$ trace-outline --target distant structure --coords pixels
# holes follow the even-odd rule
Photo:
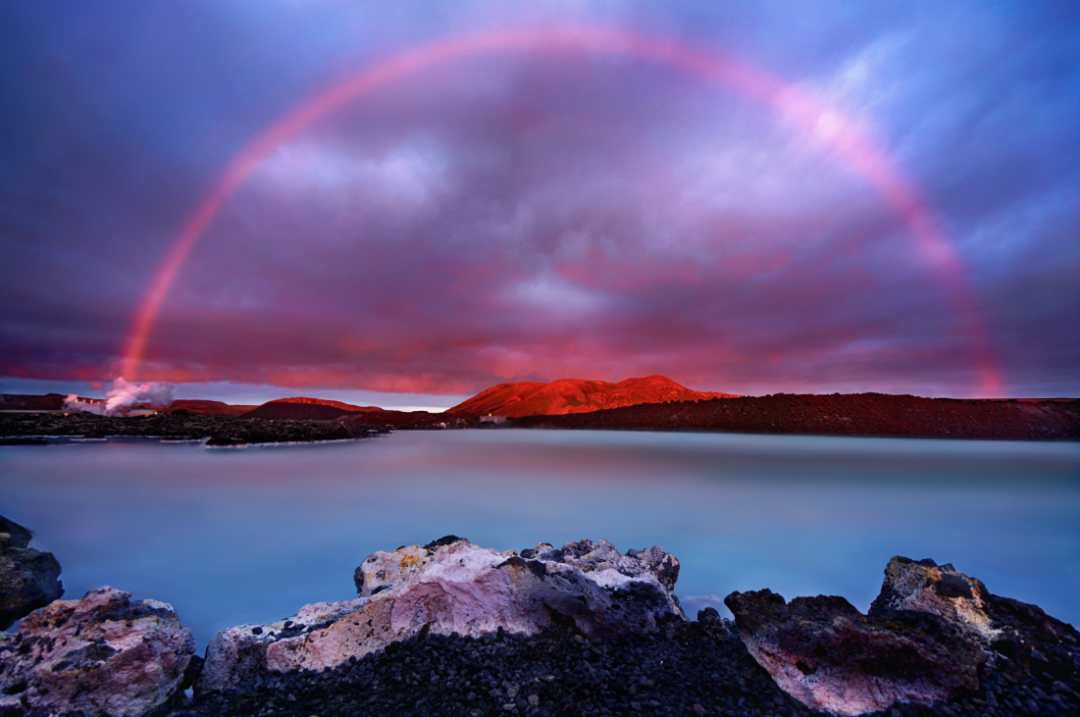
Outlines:
[[[492,423],[497,425],[505,423],[507,419],[505,416],[497,416],[489,414],[490,415],[483,415],[479,417],[480,424],[487,423]]]

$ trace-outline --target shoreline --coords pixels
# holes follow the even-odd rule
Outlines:
[[[726,596],[735,620],[723,619],[710,607],[689,620],[674,594],[680,561],[656,546],[620,554],[606,539],[499,552],[450,535],[431,542],[370,554],[353,573],[359,598],[305,605],[294,615],[269,624],[242,624],[219,632],[199,658],[191,632],[170,604],[102,586],[75,600],[49,600],[20,619],[17,632],[0,635],[0,714],[11,717],[124,713],[140,717],[427,717],[598,717],[639,715],[713,717],[953,717],[1068,716],[1080,711],[1080,633],[1037,607],[993,594],[977,579],[930,560],[890,559],[879,596],[864,614],[839,596],[798,597],[788,601],[766,589]],[[28,549],[30,532],[4,518],[15,561],[52,560],[51,580],[60,572],[53,556]]]
[[[40,445],[50,438],[87,441],[110,437],[155,438],[168,441],[203,440],[208,448],[244,445],[284,445],[342,441],[387,434],[395,430],[544,429],[679,432],[818,437],[835,436],[859,437],[1044,442],[1080,442],[1080,400],[970,399],[932,399],[884,394],[778,395],[762,397],[716,398],[708,400],[641,404],[619,408],[568,414],[509,417],[501,424],[481,423],[479,417],[444,413],[381,411],[357,413],[329,420],[298,418],[271,419],[200,414],[183,409],[146,416],[106,417],[81,412],[13,412],[0,415],[0,445]]]

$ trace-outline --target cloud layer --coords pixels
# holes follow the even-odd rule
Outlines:
[[[371,94],[275,150],[215,219],[178,278],[151,337],[144,378],[171,381],[225,381],[421,393],[468,393],[501,381],[576,377],[612,380],[661,372],[697,389],[742,393],[867,390],[945,395],[978,394],[979,368],[949,286],[875,187],[828,148],[829,116],[814,130],[792,124],[758,101],[657,64],[629,57],[596,55],[480,57],[433,68]],[[891,12],[783,2],[727,15],[704,5],[596,4],[475,4],[453,17],[431,10],[201,4],[88,15],[5,6],[3,81],[13,107],[0,138],[0,240],[5,259],[0,287],[0,375],[87,380],[110,379],[131,319],[156,265],[215,177],[244,143],[322,87],[403,49],[464,32],[533,25],[603,25],[653,32],[765,68],[830,105],[875,141],[924,194],[968,272],[974,298],[1012,395],[1078,395],[1080,228],[1080,33],[1055,4],[914,6]]]

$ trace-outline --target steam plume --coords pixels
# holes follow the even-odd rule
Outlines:
[[[106,400],[102,402],[81,401],[76,394],[67,395],[63,407],[68,410],[83,411],[105,416],[125,415],[136,404],[147,404],[166,406],[172,401],[173,384],[162,382],[132,383],[119,376],[113,383],[111,389],[105,393]]]

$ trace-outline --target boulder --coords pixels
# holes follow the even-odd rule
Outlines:
[[[58,580],[61,570],[60,565],[52,553],[38,551],[29,547],[33,535],[31,531],[0,515],[0,630],[5,630],[18,619],[62,596],[63,592],[62,583]]]
[[[810,708],[840,715],[858,715],[884,709],[898,701],[928,704],[951,697],[962,689],[975,689],[978,685],[978,668],[987,658],[946,622],[929,615],[912,619],[877,622],[863,615],[842,597],[826,596],[793,599],[790,604],[769,590],[732,594],[725,599],[748,651],[784,691]]]
[[[956,571],[951,564],[939,565],[929,559],[917,561],[898,556],[892,558],[886,568],[881,592],[871,605],[868,616],[886,620],[903,611],[914,611],[936,615],[967,634],[969,640],[978,645],[997,669],[1025,674],[1031,672],[1048,673],[1063,680],[1077,671],[1073,656],[1080,647],[1080,636],[1073,627],[1047,615],[1040,607],[990,593],[982,582]]]
[[[199,658],[194,658],[194,640],[191,630],[180,623],[171,605],[153,600],[130,600],[130,594],[106,586],[87,593],[81,600],[56,601],[21,620],[16,633],[0,635],[0,713],[129,717],[143,716],[169,702],[188,682]]]
[[[982,582],[957,572],[952,566],[894,556],[886,567],[882,591],[864,616],[842,597],[796,598],[789,602],[767,590],[732,594],[725,598],[747,650],[785,692],[809,707],[836,715],[859,715],[887,708],[899,701],[928,705],[977,688],[984,665],[1019,676],[1034,669],[1065,678],[1075,669],[1075,656],[1080,654],[1080,635],[1070,626],[1048,616],[1040,608],[990,594]]]
[[[394,642],[429,633],[477,636],[502,630],[520,635],[535,635],[555,623],[574,627],[586,637],[597,638],[632,632],[651,632],[667,619],[686,619],[672,590],[678,575],[679,561],[658,547],[621,554],[607,541],[570,543],[558,549],[544,542],[531,549],[503,553],[474,545],[464,539],[450,536],[424,546],[406,546],[391,552],[377,552],[366,558],[353,575],[360,596],[358,600],[310,605],[288,620],[266,625],[246,625],[221,632],[212,639],[197,689],[201,692],[239,687],[270,671],[321,670],[382,649]]]
[[[874,600],[868,613],[872,617],[887,617],[897,611],[910,610],[934,614],[968,632],[972,637],[988,644],[1000,635],[986,611],[989,594],[986,588],[980,581],[957,572],[951,564],[939,566],[931,559],[916,561],[895,555],[886,566],[885,576],[879,596]]]

